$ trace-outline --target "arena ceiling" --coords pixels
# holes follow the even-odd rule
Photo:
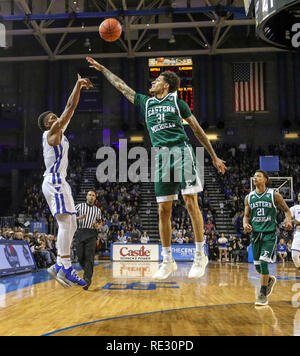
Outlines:
[[[0,0],[0,22],[6,26],[6,48],[0,48],[0,62],[16,61],[55,60],[80,59],[88,55],[98,58],[125,58],[163,56],[210,55],[232,53],[247,53],[279,51],[275,48],[267,45],[257,37],[255,30],[255,19],[245,16],[243,0],[90,0]],[[98,32],[99,24],[107,17],[113,17],[118,19],[122,25],[123,33],[119,40],[109,43],[101,39]]]

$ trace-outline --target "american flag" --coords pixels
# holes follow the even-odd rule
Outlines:
[[[244,112],[265,111],[264,79],[264,62],[249,62],[247,63],[233,63],[233,83],[234,87],[233,98],[233,106],[235,112]]]

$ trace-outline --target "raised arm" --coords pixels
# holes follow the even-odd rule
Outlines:
[[[47,138],[49,145],[54,146],[58,145],[60,143],[63,129],[69,122],[72,117],[77,106],[79,101],[80,96],[80,92],[83,87],[87,89],[94,87],[88,78],[82,78],[78,73],[78,79],[68,100],[64,111],[60,117],[51,127],[47,136]]]
[[[290,230],[292,229],[292,217],[291,212],[285,201],[279,192],[275,192],[275,201],[278,206],[285,214],[285,219],[284,224],[285,222],[285,229]]]
[[[224,161],[217,157],[217,156],[207,136],[204,131],[201,127],[194,115],[189,116],[191,117],[185,118],[185,119],[189,124],[193,132],[196,137],[206,150],[209,154],[212,160],[215,167],[220,173],[224,174],[227,167],[225,165],[225,161]]]
[[[252,227],[250,223],[250,207],[248,201],[248,194],[245,198],[244,203],[245,206],[244,211],[243,224],[244,232],[246,233],[250,233],[252,231]]]
[[[108,70],[107,68],[100,64],[92,58],[90,57],[86,57],[86,59],[90,64],[89,68],[93,68],[103,73],[103,74],[110,83],[117,89],[132,103],[134,103],[134,97],[136,93],[133,89],[132,89],[121,79]]]

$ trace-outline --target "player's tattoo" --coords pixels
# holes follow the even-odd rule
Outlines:
[[[207,151],[213,160],[216,156],[215,152],[207,136],[203,130],[194,116],[192,114],[192,116],[185,120],[189,121],[188,122],[190,126],[196,137],[203,146]]]
[[[134,97],[136,93],[133,89],[132,89],[121,79],[108,70],[107,68],[103,67],[102,72],[109,82],[114,86],[132,103],[134,103]]]

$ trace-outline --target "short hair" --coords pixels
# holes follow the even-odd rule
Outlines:
[[[50,115],[51,111],[46,111],[39,115],[38,120],[38,125],[42,132],[46,131],[47,129],[45,125],[45,119],[48,115],[49,113]]]
[[[176,73],[169,71],[165,71],[160,74],[164,77],[164,79],[169,85],[169,92],[173,93],[173,92],[177,91],[180,85],[180,79]]]
[[[263,174],[263,175],[267,180],[266,184],[268,187],[269,181],[269,176],[266,171],[259,169],[254,173],[259,172]]]

